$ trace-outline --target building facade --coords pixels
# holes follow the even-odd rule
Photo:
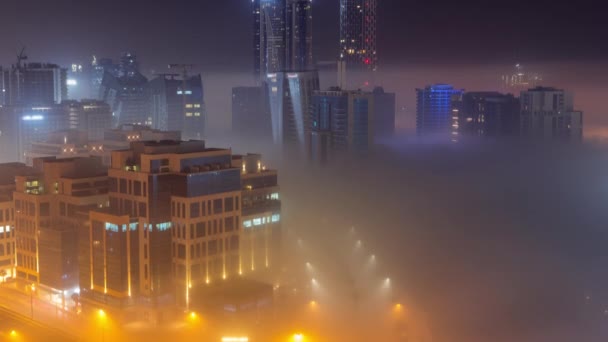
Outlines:
[[[21,58],[18,63],[9,68],[2,71],[3,103],[0,104],[6,106],[43,106],[55,104],[59,104],[63,101],[68,99],[67,76],[67,69],[59,67],[58,65],[49,63],[21,63]]]
[[[339,59],[346,62],[347,68],[358,70],[370,70],[375,71],[378,65],[377,46],[377,0],[340,0],[340,52]]]
[[[66,159],[43,158],[34,160],[33,172],[20,174],[15,177],[16,187],[14,194],[16,254],[16,275],[18,283],[27,286],[33,284],[41,291],[47,292],[54,302],[65,306],[73,294],[79,293],[78,240],[79,231],[86,223],[86,212],[91,209],[106,206],[108,199],[107,194],[108,184],[104,169],[97,158],[80,158]]]
[[[151,124],[152,128],[165,131],[181,131],[185,139],[200,139],[204,136],[205,120],[205,108],[202,79],[200,75],[192,76],[184,80],[175,78],[175,75],[161,75],[149,82],[148,88],[150,104]]]
[[[103,101],[109,104],[113,114],[114,120],[114,125],[132,124],[151,125],[151,117],[149,114],[149,102],[147,89],[148,79],[139,72],[136,56],[129,53],[122,55],[117,75],[107,71],[104,74],[99,90],[99,100]]]
[[[417,97],[416,126],[416,131],[419,136],[435,136],[441,139],[449,137],[454,134],[453,127],[456,115],[453,115],[453,102],[454,98],[461,94],[464,90],[458,90],[447,84],[435,84],[422,89],[416,89]]]
[[[274,283],[273,274],[280,267],[281,245],[281,214],[280,189],[278,183],[278,171],[266,169],[260,154],[233,155],[233,166],[240,168],[242,181],[241,228],[239,252],[239,273],[258,280]]]
[[[583,132],[583,112],[574,110],[573,97],[571,93],[560,89],[545,87],[536,87],[526,91],[522,91],[520,97],[521,106],[520,129],[520,133],[522,137],[549,139],[556,139],[570,141],[578,141],[582,140]]]
[[[331,159],[335,154],[354,153],[364,153],[372,147],[374,142],[375,97],[373,93],[358,91],[346,91],[336,88],[325,91],[316,91],[313,96],[308,130],[308,142],[307,147],[309,158],[316,161],[325,162]]]
[[[374,99],[374,131],[375,139],[384,139],[393,137],[395,133],[396,100],[396,94],[394,93],[385,92],[382,87],[375,87],[372,92]]]
[[[24,174],[30,170],[24,163],[6,163],[0,165],[0,283],[7,282],[8,280],[16,277],[15,267],[16,265],[15,228],[14,207],[13,194],[16,188],[15,181],[15,177],[20,174]]]
[[[307,71],[305,72],[281,72],[268,75],[267,79],[269,92],[269,99],[271,118],[273,139],[275,143],[297,148],[303,149],[305,145],[306,128],[309,124],[309,113],[313,92],[319,89],[319,77],[317,71]]]
[[[494,137],[519,136],[519,115],[520,107],[519,100],[510,94],[503,94],[496,92],[466,92],[453,99],[453,112],[457,118],[456,118],[452,127],[453,131],[458,133],[452,139],[457,140],[461,137]]]
[[[31,142],[43,141],[47,139],[49,133],[70,128],[70,119],[69,114],[63,105],[52,105],[34,107],[14,106],[0,107],[0,143],[3,148],[0,151],[0,159],[7,162],[14,161],[24,161],[26,152],[30,146]]]
[[[234,87],[232,90],[232,132],[240,137],[263,139],[268,139],[272,136],[271,123],[271,117],[268,104],[268,97],[266,91],[266,87],[257,86],[249,87],[244,86],[242,87]]]
[[[287,0],[286,15],[286,70],[291,71],[305,71],[314,69],[313,52],[312,4],[312,0]]]

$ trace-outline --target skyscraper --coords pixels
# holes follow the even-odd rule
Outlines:
[[[445,84],[435,84],[422,89],[416,89],[417,95],[417,104],[416,127],[418,135],[437,135],[438,137],[449,138],[450,132],[458,134],[457,132],[452,132],[451,128],[454,120],[452,113],[453,108],[452,103],[454,95],[459,95],[464,91],[455,89],[451,85]]]
[[[314,69],[312,50],[312,0],[287,0],[286,17],[286,69],[290,71],[304,71]]]
[[[377,21],[377,0],[340,0],[340,51],[339,60],[346,61],[348,69],[363,70],[377,70],[378,62],[376,47]]]
[[[271,116],[273,139],[275,143],[289,145],[298,148],[304,148],[306,127],[308,127],[310,105],[314,90],[320,90],[318,71],[314,71],[290,72],[281,72],[268,74],[267,83],[268,81],[270,111]]]
[[[257,86],[251,87],[241,86],[232,88],[232,129],[233,133],[241,137],[264,139],[271,137],[271,119],[268,104],[268,99],[266,87]]]
[[[118,77],[119,70],[119,66],[117,64],[113,63],[112,59],[106,58],[97,59],[94,55],[91,64],[91,75],[90,73],[91,81],[90,87],[92,97],[96,99],[103,99],[103,94],[100,93],[102,83],[105,73],[109,73],[115,77]]]
[[[521,104],[520,131],[522,137],[549,139],[558,139],[576,141],[581,141],[583,133],[583,112],[574,110],[573,96],[572,93],[559,89],[548,87],[537,87],[521,92],[520,100]]]
[[[254,22],[259,22],[259,29],[257,26],[254,31],[254,39],[259,39],[255,44],[256,48],[254,60],[257,62],[256,69],[259,69],[259,80],[265,80],[267,74],[285,70],[286,46],[286,0],[254,0]]]
[[[487,137],[514,136],[519,135],[519,100],[510,94],[503,94],[496,92],[466,92],[457,100],[453,102],[453,113],[458,117],[454,122],[452,129],[460,135],[468,136]]]
[[[347,91],[336,88],[332,88],[326,91],[317,91],[313,94],[309,123],[307,130],[308,138],[307,145],[309,158],[316,161],[325,162],[331,159],[333,155],[343,153],[362,153],[368,151],[373,144],[374,139],[375,95],[369,92],[357,91]]]
[[[184,139],[200,139],[203,137],[205,121],[203,86],[201,76],[197,75],[189,77],[185,80],[177,78],[172,74],[168,79],[167,75],[161,75],[149,82],[148,89],[150,103],[151,127],[155,129],[174,131],[182,131]]]
[[[14,65],[9,69],[3,70],[2,74],[3,96],[4,103],[0,103],[5,106],[12,105],[39,106],[43,105],[58,104],[68,99],[67,78],[67,69],[59,67],[58,65],[49,63],[21,63],[21,58],[18,63]]]
[[[149,105],[146,87],[148,82],[147,78],[138,71],[138,64],[135,55],[126,52],[121,59],[121,63],[118,70],[118,75],[105,70],[99,90],[99,99],[109,104],[114,115],[115,125],[130,124],[150,124]]]

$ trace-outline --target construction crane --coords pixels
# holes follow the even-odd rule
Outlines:
[[[183,111],[184,119],[186,116],[186,111],[187,113],[186,106],[187,102],[186,97],[186,91],[188,75],[188,70],[193,68],[196,65],[192,64],[169,64],[168,67],[170,69],[181,69],[182,83],[182,91],[183,107]],[[200,139],[200,131],[198,134],[198,138]],[[203,121],[205,120],[203,116]],[[203,126],[204,128],[204,124],[203,122]]]
[[[21,62],[28,59],[27,55],[25,55],[25,45],[21,50],[17,56],[17,66],[20,70],[21,66]]]

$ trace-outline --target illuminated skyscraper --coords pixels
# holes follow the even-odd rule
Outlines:
[[[417,135],[432,135],[436,134],[445,137],[449,135],[454,121],[452,113],[453,107],[453,98],[462,93],[462,90],[458,90],[447,84],[436,84],[422,89],[416,89],[417,95],[417,114],[416,118],[417,130]],[[458,132],[452,131],[452,134],[458,135]]]
[[[345,61],[349,69],[377,70],[376,38],[377,26],[377,0],[340,0],[340,60]]]
[[[264,80],[267,74],[284,70],[285,66],[286,41],[285,36],[286,31],[285,14],[286,5],[285,0],[254,0],[254,22],[259,21],[259,26],[255,28],[254,37],[259,40],[255,42],[256,52],[255,60],[257,61],[256,70],[259,70],[260,80]],[[259,5],[259,10],[255,8]]]
[[[288,70],[295,71],[302,71],[313,69],[312,45],[312,0],[288,0],[286,11],[286,66]]]

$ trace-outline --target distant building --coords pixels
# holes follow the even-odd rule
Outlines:
[[[284,70],[293,71],[305,71],[314,69],[312,40],[313,42],[312,13],[312,0],[286,0],[286,69]]]
[[[105,171],[98,158],[78,158],[66,159],[45,158],[34,160],[34,167],[29,171],[15,176],[16,189],[14,193],[16,253],[16,276],[20,285],[28,286],[34,283],[40,298],[48,298],[62,308],[67,308],[72,295],[79,293],[79,272],[78,235],[86,223],[89,210],[107,205],[108,182]]]
[[[313,96],[308,130],[309,138],[307,147],[309,156],[312,160],[323,162],[330,160],[335,154],[346,153],[362,153],[368,151],[374,144],[374,135],[375,97],[373,93],[358,91],[346,91],[337,88],[326,91],[316,91]]]
[[[167,131],[182,131],[185,139],[200,139],[204,136],[205,122],[205,109],[202,80],[200,75],[192,76],[185,80],[178,79],[172,74],[168,79],[167,75],[161,75],[149,82],[148,88],[150,104],[150,112],[151,118],[150,123],[152,128]]]
[[[285,62],[286,54],[286,0],[252,0],[254,11],[254,24],[260,24],[254,30],[254,56],[255,68],[258,81],[264,81],[267,74],[285,70],[286,66]]]
[[[510,94],[503,94],[496,92],[466,92],[453,101],[454,114],[456,118],[452,127],[453,132],[457,132],[459,136],[480,137],[494,137],[515,136],[519,136],[519,115],[520,107],[519,100]],[[454,136],[452,140],[458,140],[458,136]]]
[[[268,139],[272,137],[271,122],[271,117],[268,104],[268,98],[265,87],[258,86],[248,87],[236,87],[232,89],[232,132],[240,137],[263,139]]]
[[[542,75],[532,72],[526,72],[522,64],[516,64],[512,71],[501,76],[501,83],[503,90],[507,92],[518,93],[525,90],[538,86],[543,80]]]
[[[135,55],[127,53],[122,56],[117,76],[109,72],[105,72],[100,87],[99,94],[99,99],[109,104],[112,110],[114,117],[114,125],[133,124],[151,125],[151,118],[149,114],[150,109],[147,88],[148,81],[146,77],[141,74],[138,69],[138,64]]]
[[[39,106],[57,104],[68,99],[67,80],[67,69],[59,67],[58,65],[49,63],[21,63],[21,58],[18,63],[7,69],[2,70],[2,83],[3,101],[0,105],[9,106]]]
[[[0,107],[0,147],[0,159],[7,162],[16,161],[25,161],[25,152],[29,147],[31,142],[41,141],[46,140],[49,133],[70,128],[70,120],[69,113],[63,105],[52,104],[47,106],[33,107],[16,106]]]
[[[339,59],[346,62],[347,68],[357,70],[376,70],[378,65],[377,48],[377,0],[340,0],[340,52]]]
[[[92,98],[91,89],[90,74],[90,70],[84,67],[79,63],[72,63],[70,68],[67,69],[67,78],[68,98],[71,100],[77,100],[88,99]]]
[[[70,129],[74,129],[86,132],[88,139],[92,141],[98,141],[103,139],[104,132],[112,127],[112,113],[108,104],[104,102],[95,100],[83,100],[79,102],[75,101],[67,101],[63,103],[63,105],[68,113],[70,124]]]
[[[545,87],[536,87],[526,91],[522,91],[520,96],[521,108],[520,133],[522,137],[526,137],[546,139],[554,139],[572,141],[578,141],[582,140],[583,132],[583,112],[574,110],[573,97],[571,93],[560,89]]]
[[[396,99],[395,93],[386,93],[382,87],[377,87],[373,89],[372,93],[374,97],[374,134],[376,139],[389,138],[395,135]]]
[[[448,138],[453,135],[452,126],[455,119],[452,111],[453,107],[453,97],[462,94],[463,90],[458,90],[447,84],[435,84],[422,89],[416,89],[417,97],[416,128],[418,136],[435,136],[441,138]]]
[[[304,148],[305,144],[306,127],[308,127],[309,121],[309,113],[313,92],[319,89],[319,81],[318,72],[314,71],[306,71],[302,72],[281,72],[268,74],[267,80],[269,93],[269,99],[272,127],[273,139],[275,143],[292,146],[298,148]]]
[[[86,131],[72,129],[49,133],[46,140],[31,143],[29,149],[26,150],[25,155],[26,165],[32,165],[35,158],[50,157],[55,157],[59,159],[81,157],[99,157],[105,166],[111,166],[111,152],[114,150],[128,149],[132,141],[147,141],[180,140],[181,136],[181,131],[164,131],[154,130],[144,126],[121,126],[119,128],[105,131],[101,139],[90,139]]]
[[[107,73],[115,77],[119,77],[119,65],[114,63],[113,63],[112,59],[106,58],[97,59],[94,55],[91,63],[90,82],[90,88],[91,94],[94,99],[102,100],[105,95],[101,91],[101,87],[103,80],[105,74]]]

